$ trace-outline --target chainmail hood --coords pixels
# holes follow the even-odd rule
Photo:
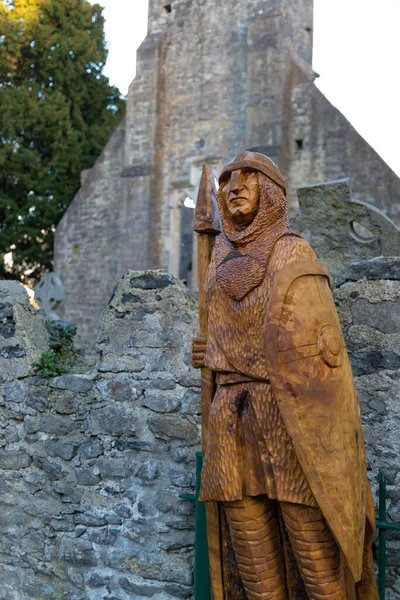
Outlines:
[[[221,185],[217,195],[222,227],[222,233],[216,238],[215,251],[216,279],[219,286],[231,297],[237,301],[241,300],[253,289],[260,284],[265,275],[269,258],[275,244],[280,237],[291,234],[290,226],[288,222],[287,203],[284,193],[284,181],[280,186],[262,171],[256,168],[258,175],[260,198],[258,214],[249,225],[240,225],[236,224],[225,205],[221,192]],[[237,165],[245,162],[245,166],[237,168],[252,168],[248,155],[254,153],[244,153],[246,160],[242,161],[242,154],[229,165],[235,168],[224,169],[223,174],[235,170]],[[271,163],[276,170],[280,174],[272,161],[262,155],[257,155],[263,157],[264,163]],[[220,181],[225,181],[222,174]],[[258,165],[262,161],[257,160]]]

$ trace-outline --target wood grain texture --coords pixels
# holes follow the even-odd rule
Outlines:
[[[300,261],[287,266],[276,276],[267,313],[265,332],[268,367],[273,388],[288,432],[294,443],[299,459],[312,491],[350,567],[355,581],[361,580],[366,511],[366,466],[362,428],[357,395],[347,354],[329,284],[329,277],[325,266],[315,262]],[[333,338],[335,357],[341,356],[341,364],[336,367],[328,366],[325,351]],[[294,351],[310,346],[316,350],[312,355],[295,357]],[[282,363],[279,359],[281,351],[287,356],[289,348],[293,354],[293,360]],[[327,326],[331,334],[318,349],[318,342]]]
[[[216,199],[216,195],[215,176],[211,165],[204,165],[200,182],[198,195],[196,205],[194,224],[194,231],[200,234],[206,234],[214,236],[220,233],[220,222]],[[199,263],[202,265],[199,259]]]
[[[274,163],[261,154],[245,151],[223,170],[217,195],[222,231],[216,238],[213,253],[207,235],[217,221],[212,215],[210,200],[197,221],[199,251],[201,340],[194,342],[193,365],[203,367],[204,388],[202,392],[203,446],[204,460],[200,499],[207,502],[210,564],[214,600],[374,600],[378,600],[371,555],[374,513],[367,477],[359,405],[343,337],[331,293],[327,268],[319,263],[307,242],[289,230],[283,178]],[[210,196],[211,180],[206,172],[201,193]],[[222,519],[221,506],[228,519]]]

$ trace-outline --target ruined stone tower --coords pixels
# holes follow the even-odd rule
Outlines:
[[[190,283],[192,271],[192,228],[193,210],[184,205],[195,199],[202,165],[211,161],[217,174],[223,165],[245,149],[253,149],[264,153],[277,162],[287,180],[291,205],[295,204],[295,189],[301,185],[350,176],[354,198],[375,204],[396,219],[400,210],[400,183],[398,178],[344,117],[315,87],[312,66],[313,0],[150,0],[148,33],[137,54],[137,74],[129,89],[127,114],[92,169],[82,174],[82,187],[58,226],[56,236],[55,266],[68,290],[62,316],[78,324],[78,342],[92,357],[101,315],[120,277],[128,268],[139,269],[163,267]]]

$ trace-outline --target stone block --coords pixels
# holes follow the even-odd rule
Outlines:
[[[163,590],[163,586],[149,582],[143,581],[140,582],[129,579],[126,577],[121,577],[118,581],[119,586],[127,593],[133,595],[133,597],[144,597],[153,598],[155,594],[161,593]]]
[[[142,464],[140,468],[136,474],[136,477],[140,480],[143,485],[149,485],[153,484],[159,477],[159,467],[157,462],[148,460]]]
[[[127,293],[122,296],[121,301],[123,304],[130,303],[130,304],[141,303],[142,301],[141,297],[138,295]]]
[[[11,322],[0,322],[0,337],[5,338],[10,338],[14,337],[16,331],[15,324]]]
[[[162,413],[168,413],[177,411],[179,409],[181,402],[181,395],[178,391],[160,390],[146,390],[142,402],[143,406],[144,406],[155,412]]]
[[[75,455],[77,449],[75,445],[67,443],[56,441],[46,440],[44,446],[47,453],[51,456],[56,456],[62,458],[63,460],[70,461]]]
[[[181,414],[198,415],[201,413],[200,400],[200,390],[196,389],[190,389],[186,391],[183,397],[181,407]]]
[[[67,518],[57,517],[50,522],[50,524],[51,528],[55,531],[64,532],[70,532],[74,530],[74,524],[72,518],[68,516]]]
[[[87,581],[87,584],[89,588],[96,589],[103,587],[104,587],[108,584],[109,580],[109,578],[99,573],[93,573],[89,578]]]
[[[346,275],[347,280],[357,281],[366,277],[369,280],[400,280],[400,258],[379,257],[368,260],[357,262],[352,262],[349,266]]]
[[[74,516],[74,525],[83,525],[89,527],[104,527],[106,524],[106,520],[104,517],[98,516],[88,511],[79,513]]]
[[[124,438],[122,437],[115,440],[115,448],[121,452],[130,451],[147,452],[151,452],[155,453],[157,450],[157,443],[146,441],[140,441],[133,438]]]
[[[88,460],[96,458],[102,455],[104,451],[104,447],[102,443],[96,440],[86,440],[79,445],[79,453],[83,458]]]
[[[103,400],[120,401],[135,401],[140,394],[141,390],[137,388],[138,382],[130,378],[122,377],[116,377],[110,380],[102,380],[95,385],[100,392]]]
[[[28,434],[33,434],[37,432],[37,420],[29,416],[25,416],[24,421],[24,429],[27,435]]]
[[[6,470],[14,470],[25,469],[29,467],[32,461],[32,457],[23,449],[17,450],[0,450],[0,468]]]
[[[194,467],[195,463],[195,448],[188,446],[176,446],[171,449],[171,456],[176,463],[183,463]]]
[[[187,367],[178,380],[179,384],[184,387],[200,387],[200,375],[199,370],[189,367]]]
[[[191,598],[193,594],[193,590],[192,586],[186,586],[178,584],[167,584],[165,587],[165,592],[173,597],[182,598]]]
[[[57,398],[55,405],[55,411],[60,414],[72,414],[78,411],[79,402],[76,397],[69,395],[65,395],[67,396],[62,395]]]
[[[26,400],[27,392],[27,385],[20,381],[13,381],[11,382],[6,382],[4,385],[4,390],[5,398],[6,402],[22,403]]]
[[[40,431],[58,436],[68,435],[79,430],[81,427],[80,423],[71,419],[70,418],[52,414],[47,414],[40,417],[40,419],[37,428],[38,431]]]
[[[76,486],[76,483],[72,483],[66,480],[57,481],[52,484],[52,490],[61,496],[61,502],[67,504],[77,504],[81,501],[84,494],[84,490]]]
[[[138,562],[138,574],[145,578],[161,581],[178,583],[186,585],[191,585],[192,581],[192,571],[190,563],[188,559],[178,554],[160,552],[154,553],[150,553],[143,551],[139,557]]]
[[[132,516],[132,511],[130,507],[125,504],[120,504],[116,506],[115,505],[114,511],[118,516],[125,520],[131,518]]]
[[[42,463],[42,468],[45,472],[50,481],[55,481],[62,478],[66,476],[66,472],[61,469],[59,464],[50,460],[46,458]]]
[[[119,534],[119,530],[114,528],[100,528],[96,530],[92,529],[87,532],[88,539],[92,542],[104,546],[112,546],[116,544]]]
[[[58,557],[70,564],[88,567],[91,566],[96,566],[97,561],[92,543],[90,541],[80,538],[75,538],[64,536],[61,540]]]
[[[83,467],[75,470],[77,483],[81,485],[88,486],[96,485],[100,480],[100,476],[94,473],[90,467]]]
[[[8,345],[7,347],[3,348],[0,349],[0,358],[6,359],[9,360],[21,358],[26,357],[26,352],[20,345],[16,345],[14,346]],[[15,366],[11,363],[8,363],[13,366]]]
[[[10,444],[21,441],[21,437],[18,431],[15,427],[16,426],[8,426],[4,431],[4,441],[8,444]]]
[[[91,390],[93,386],[93,382],[90,376],[79,374],[71,374],[57,377],[50,380],[50,385],[51,387],[63,390],[68,390],[79,393],[85,393]]]
[[[136,416],[130,412],[123,406],[115,406],[111,405],[93,411],[89,419],[89,430],[93,435],[106,434],[115,436],[130,435],[134,435],[136,428]]]
[[[174,439],[183,440],[191,444],[195,444],[199,442],[199,433],[196,425],[180,415],[167,415],[157,415],[151,416],[147,419],[147,423],[150,430],[155,436],[165,440],[169,440]]]
[[[158,510],[163,513],[167,513],[171,511],[176,506],[179,501],[179,496],[176,490],[170,489],[164,489],[158,493],[155,501],[155,505]]]
[[[133,469],[135,464],[134,462],[128,459],[124,458],[116,458],[105,456],[98,458],[97,465],[102,479],[119,479],[127,477],[131,469]]]
[[[155,271],[151,272],[145,272],[137,276],[132,277],[130,281],[131,287],[135,289],[148,290],[160,290],[165,288],[171,285],[175,285],[175,280],[169,274]]]
[[[350,359],[354,375],[358,376],[363,375],[370,374],[385,370],[396,370],[400,369],[400,355],[390,352],[369,351],[371,352],[354,352],[350,354]]]
[[[103,554],[104,563],[107,567],[119,569],[128,571],[132,561],[136,561],[136,557],[141,553],[141,545],[137,542],[124,536],[119,536],[111,547],[107,549],[107,552]]]
[[[74,532],[76,537],[81,537],[87,531],[87,527],[82,525],[78,525],[77,527],[76,525]]]
[[[383,333],[389,333],[391,334],[400,333],[400,298],[395,301],[383,301],[378,304],[372,304],[367,299],[359,298],[352,303],[351,309],[354,325],[366,325],[372,329],[375,329]]]
[[[26,399],[26,405],[30,407],[39,412],[43,412],[47,409],[48,405],[48,393],[47,389],[42,389],[37,389],[28,391]]]
[[[172,379],[154,379],[149,382],[148,386],[150,389],[163,390],[174,390],[176,387],[176,382]]]
[[[186,469],[182,470],[174,468],[171,468],[168,473],[171,484],[177,487],[184,488],[193,488],[195,485],[195,470],[191,471]]]
[[[6,302],[2,301],[0,305],[0,321],[3,321],[7,319],[13,319],[14,315],[13,304],[10,302]]]

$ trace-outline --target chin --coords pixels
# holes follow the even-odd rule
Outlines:
[[[250,213],[239,209],[238,209],[234,211],[230,211],[232,218],[248,218],[248,217]]]

